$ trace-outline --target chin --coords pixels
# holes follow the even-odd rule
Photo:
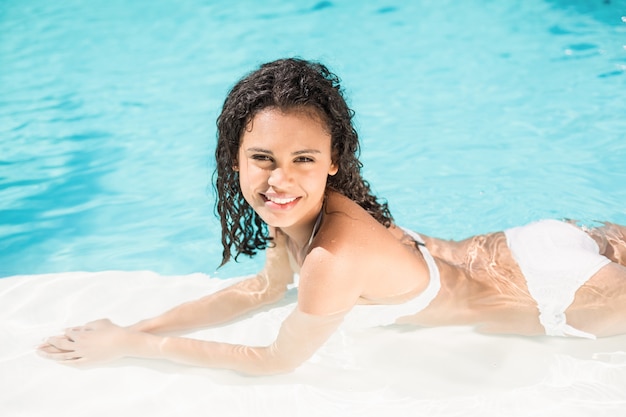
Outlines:
[[[257,215],[269,226],[274,227],[287,227],[288,225],[286,221],[285,220],[287,219],[281,219],[276,216],[271,214],[265,213],[259,210],[255,210]]]
[[[268,218],[261,217],[266,224],[271,227],[280,228],[282,229],[287,228],[293,225],[293,221],[284,220],[272,218],[266,219]]]

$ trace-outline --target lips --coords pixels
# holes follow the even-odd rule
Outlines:
[[[266,195],[267,200],[277,204],[281,204],[281,205],[290,203],[296,200],[296,198],[294,197],[290,198],[286,198],[268,197]]]
[[[294,206],[301,197],[281,197],[273,195],[261,194],[263,198],[267,205],[277,208],[288,208]]]

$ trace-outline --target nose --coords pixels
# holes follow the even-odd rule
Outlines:
[[[268,179],[268,185],[279,188],[285,184],[289,182],[290,176],[288,170],[282,167],[277,167],[272,170]]]

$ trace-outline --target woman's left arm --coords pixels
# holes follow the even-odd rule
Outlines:
[[[257,347],[177,337],[169,337],[134,331],[115,325],[108,320],[99,320],[80,327],[68,329],[64,335],[50,338],[39,349],[40,355],[67,364],[91,364],[102,363],[125,357],[163,359],[182,364],[214,368],[229,369],[246,374],[255,375],[273,374],[290,372],[312,356],[339,326],[345,313],[323,316],[304,313],[297,308],[282,323],[276,340],[270,345]]]
[[[69,364],[84,364],[104,362],[123,357],[133,357],[162,359],[189,365],[227,369],[254,375],[283,373],[293,370],[313,355],[338,328],[347,312],[353,307],[361,292],[363,272],[355,266],[354,258],[346,254],[337,255],[326,249],[316,248],[308,254],[301,269],[297,306],[282,324],[275,341],[267,346],[253,346],[205,341],[187,338],[162,336],[117,326],[105,319],[67,330],[63,336],[50,338],[39,350],[44,357]]]

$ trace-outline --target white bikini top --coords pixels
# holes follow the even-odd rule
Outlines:
[[[441,287],[441,277],[435,260],[428,250],[421,236],[415,232],[401,227],[401,229],[418,243],[419,243],[418,248],[422,254],[426,262],[429,273],[429,283],[426,289],[416,297],[404,304],[413,304],[411,305],[424,304],[418,310],[414,310],[411,314],[415,314],[424,309],[432,302],[437,295]]]
[[[410,230],[400,227],[403,231],[418,243],[418,248],[422,254],[426,262],[429,273],[429,283],[424,291],[412,299],[401,304],[383,305],[358,305],[353,308],[352,312],[348,314],[347,321],[354,323],[358,322],[359,327],[364,325],[368,326],[383,326],[393,324],[399,317],[414,315],[425,309],[436,297],[441,287],[441,282],[439,270],[434,259],[426,247],[422,238],[416,233]]]
[[[368,305],[356,305],[348,315],[358,320],[359,327],[364,324],[368,326],[382,326],[392,324],[400,317],[414,315],[425,309],[434,299],[437,295],[441,287],[441,282],[439,270],[434,259],[426,247],[422,238],[415,232],[405,228],[399,227],[418,244],[417,246],[424,258],[428,268],[429,274],[429,282],[425,290],[412,299],[400,304]],[[310,245],[317,231],[321,222],[321,212],[314,226],[308,245]],[[291,252],[288,252],[289,260],[294,271],[299,271],[299,267],[293,258]],[[294,284],[290,285],[289,288],[298,287],[298,278],[296,275]],[[346,316],[348,322],[354,321]]]

